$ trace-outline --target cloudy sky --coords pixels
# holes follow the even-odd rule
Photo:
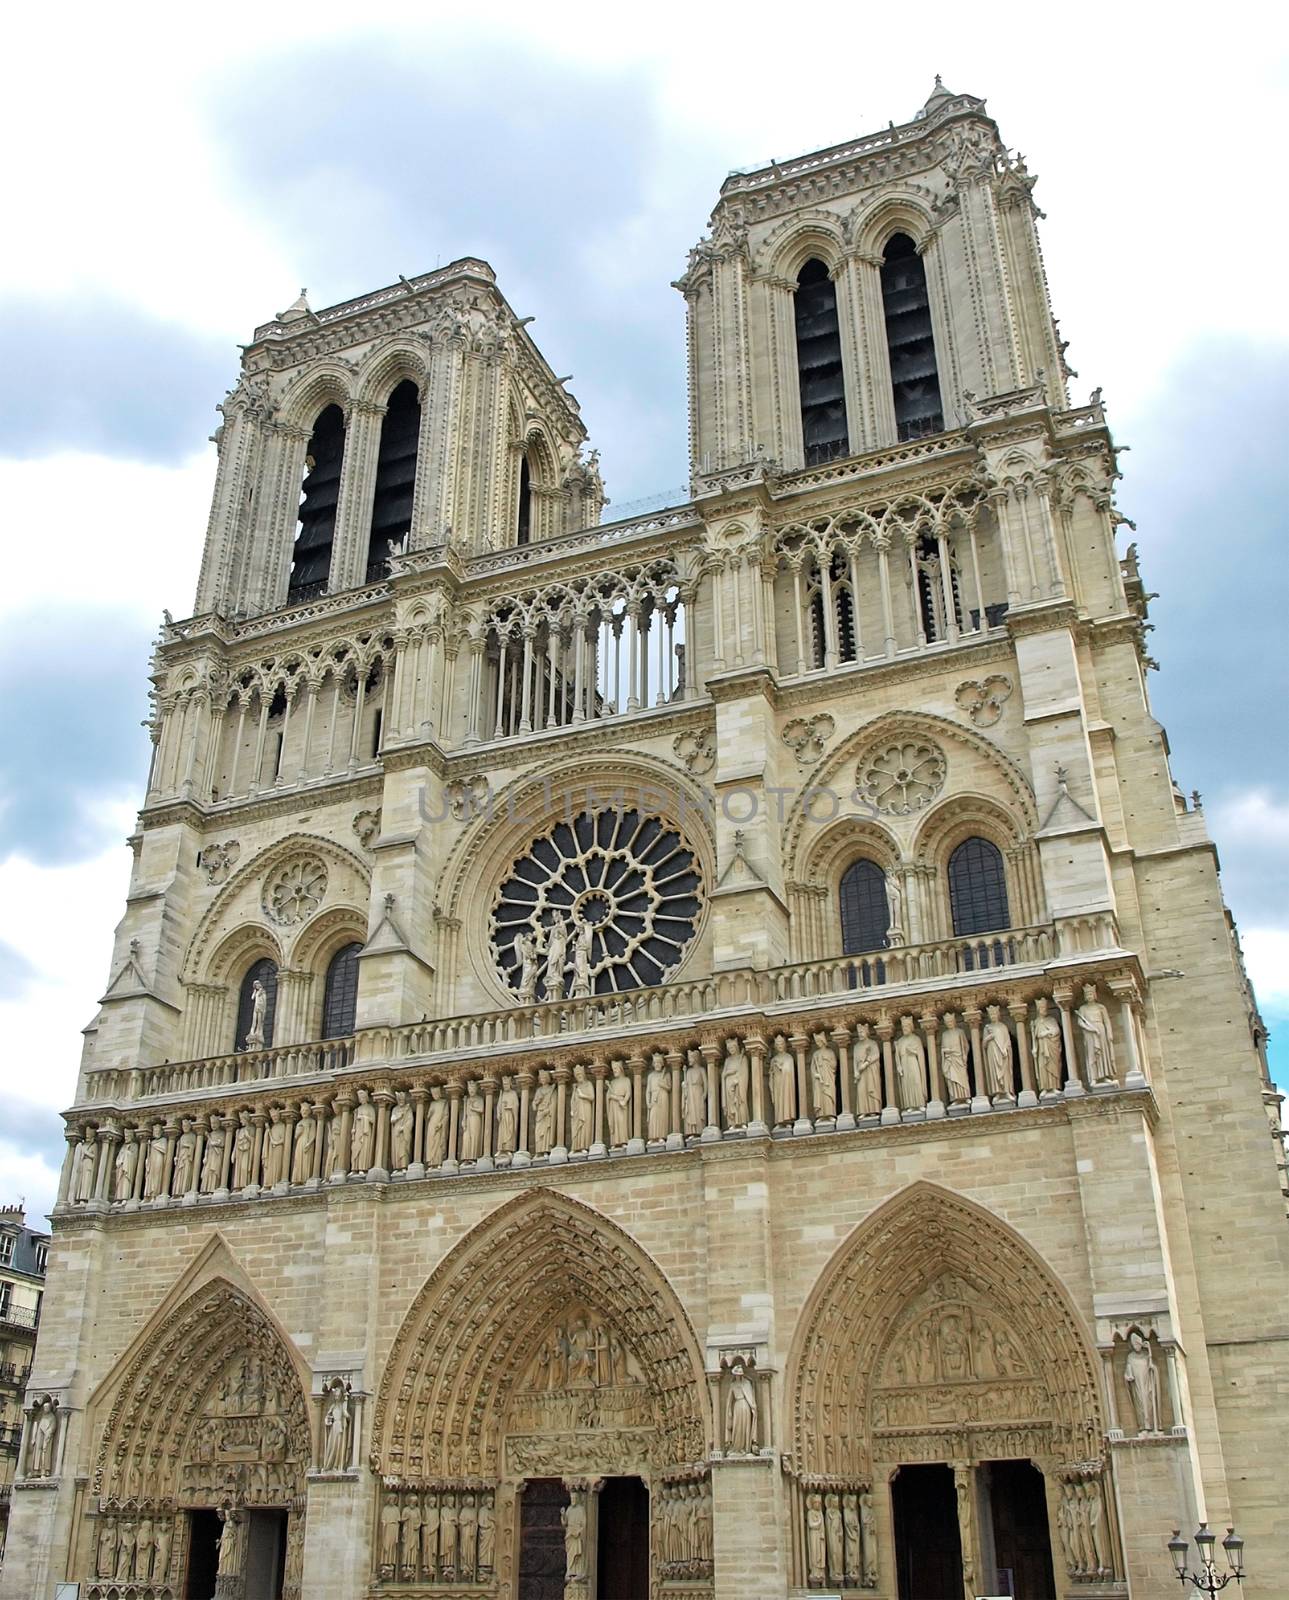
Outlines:
[[[1284,619],[1289,611],[1283,548],[1289,379],[1288,212],[1282,202],[1286,32],[1265,7],[1225,4],[1221,30],[1199,31],[1176,6],[921,6],[593,5],[380,6],[224,4],[216,11],[138,6],[16,7],[5,20],[10,71],[1,108],[9,246],[0,255],[0,682],[0,1199],[23,1193],[36,1216],[51,1202],[81,1040],[107,979],[106,959],[129,873],[125,848],[146,767],[145,664],[162,606],[189,614],[213,473],[213,406],[236,376],[237,342],[306,286],[318,307],[470,253],[486,257],[558,372],[569,372],[617,506],[686,481],[683,304],[672,288],[727,171],[827,145],[910,117],[940,71],[949,87],[979,94],[1038,177],[1046,260],[1080,398],[1101,384],[1124,456],[1119,505],[1136,523],[1162,671],[1151,683],[1183,789],[1200,788],[1259,993],[1289,1078],[1289,783],[1285,758]]]

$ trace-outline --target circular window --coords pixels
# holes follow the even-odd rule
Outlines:
[[[701,905],[701,874],[694,854],[676,829],[656,816],[633,810],[587,812],[549,827],[513,865],[498,892],[490,922],[492,948],[501,978],[523,1003],[546,999],[575,998],[658,984],[677,967],[693,937]]]
[[[857,776],[859,794],[873,804],[879,813],[891,815],[909,815],[923,808],[938,794],[945,780],[946,764],[943,752],[932,741],[904,741],[874,752],[859,764]]]
[[[271,920],[284,927],[304,921],[321,905],[327,886],[327,869],[318,857],[298,857],[287,863],[265,885],[263,899],[264,909]]]

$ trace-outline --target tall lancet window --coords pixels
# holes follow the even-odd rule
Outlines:
[[[345,946],[333,956],[326,973],[323,1004],[322,1035],[324,1039],[346,1036],[354,1031],[358,980],[358,957],[363,947],[361,943],[354,942]]]
[[[527,452],[521,457],[520,470],[516,543],[521,546],[530,543],[532,527],[532,496],[531,473]]]
[[[898,232],[887,243],[881,270],[882,291],[898,438],[902,441],[941,432],[944,424],[924,263],[911,238]]]
[[[234,1045],[236,1051],[271,1048],[273,1041],[278,975],[277,965],[270,958],[262,958],[253,964],[244,976],[239,992]]]
[[[795,298],[795,320],[802,421],[806,466],[815,465],[845,455],[849,449],[841,345],[835,287],[824,263],[812,258],[799,273]]]
[[[842,876],[839,893],[843,954],[856,954],[884,948],[887,943],[890,917],[885,874],[877,864],[868,859],[859,859],[851,864]]]
[[[315,422],[306,457],[306,473],[302,488],[298,527],[288,588],[288,602],[303,600],[322,592],[327,583],[336,521],[339,489],[345,442],[345,420],[339,405],[332,404],[325,408]]]
[[[948,875],[953,931],[956,936],[1000,931],[1011,927],[1004,864],[1000,851],[991,841],[978,837],[969,837],[956,847],[949,858]]]
[[[418,390],[410,380],[404,380],[394,390],[389,399],[381,430],[365,581],[373,583],[385,574],[388,557],[402,546],[411,528],[421,414]]]

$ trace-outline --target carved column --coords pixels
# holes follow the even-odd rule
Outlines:
[[[411,1089],[409,1097],[414,1111],[414,1127],[411,1159],[407,1172],[408,1179],[418,1179],[425,1176],[426,1169],[424,1163],[424,1135],[425,1109],[429,1091],[424,1086],[416,1086]]]
[[[607,1156],[607,1147],[605,1135],[605,1082],[608,1072],[607,1062],[597,1058],[591,1063],[590,1071],[595,1087],[595,1096],[593,1138],[589,1153],[591,1158],[599,1158]]]
[[[448,1119],[448,1143],[447,1156],[442,1170],[450,1172],[459,1171],[458,1147],[459,1148],[460,1107],[464,1092],[462,1085],[458,1080],[445,1084],[445,1097],[449,1104]]]
[[[964,1008],[962,1015],[969,1031],[972,1068],[972,1080],[974,1091],[970,1109],[973,1113],[986,1112],[992,1108],[992,1101],[987,1092],[988,1085],[984,1067],[981,1027],[983,1013],[977,1008]]]
[[[1074,1041],[1072,1018],[1073,988],[1069,985],[1060,985],[1053,988],[1052,997],[1059,1008],[1067,1074],[1067,1081],[1063,1091],[1066,1098],[1079,1097],[1086,1092],[1083,1084]]]
[[[699,1047],[705,1063],[707,1075],[707,1111],[708,1121],[701,1134],[701,1141],[708,1142],[719,1140],[721,1136],[721,1122],[718,1065],[720,1051],[717,1043],[711,1040],[703,1040]]]
[[[875,1026],[874,1033],[880,1042],[883,1068],[884,1103],[880,1119],[882,1125],[896,1124],[901,1120],[898,1102],[895,1091],[893,1051],[892,1042],[895,1027],[888,1017],[882,1017]]]
[[[938,1058],[938,1018],[933,1011],[928,1010],[920,1015],[918,1020],[924,1036],[929,1076],[929,1091],[930,1097],[927,1108],[928,1120],[945,1116],[946,1095]]]
[[[567,1161],[568,1157],[567,1136],[567,1105],[568,1085],[571,1079],[571,1072],[569,1067],[562,1065],[555,1068],[553,1074],[557,1092],[556,1109],[555,1143],[550,1152],[548,1160],[552,1164],[559,1164]]]
[[[530,1121],[530,1104],[534,1077],[530,1071],[521,1071],[516,1075],[520,1094],[520,1107],[519,1111],[516,1148],[511,1160],[511,1167],[530,1166],[532,1158],[528,1148]]]
[[[751,1118],[746,1131],[748,1137],[769,1135],[769,1128],[766,1120],[764,1059],[766,1052],[765,1040],[756,1035],[750,1035],[744,1038],[744,1049],[749,1058],[751,1077]]]
[[[645,1148],[644,1133],[644,1102],[643,1081],[644,1061],[640,1055],[632,1055],[627,1062],[633,1085],[632,1108],[632,1135],[626,1146],[626,1153],[638,1154],[643,1153]]]
[[[80,1136],[77,1130],[69,1126],[64,1128],[64,1135],[67,1147],[61,1171],[56,1203],[56,1207],[61,1207],[69,1203],[70,1186],[80,1141]]]
[[[810,1113],[812,1109],[806,1051],[809,1041],[807,1036],[801,1033],[793,1033],[788,1041],[795,1057],[796,1067],[798,1115],[792,1129],[794,1135],[804,1135],[813,1132],[813,1123]]]
[[[350,1139],[354,1099],[348,1094],[343,1092],[335,1097],[332,1103],[333,1146],[332,1151],[332,1171],[328,1180],[333,1183],[342,1183],[347,1180],[350,1162]]]
[[[377,1108],[377,1123],[373,1166],[366,1175],[368,1182],[386,1182],[389,1177],[388,1163],[390,1124],[390,1111],[395,1099],[389,1087],[380,1087],[372,1091],[372,1099]]]
[[[494,1167],[494,1112],[497,1088],[497,1081],[492,1075],[486,1075],[480,1080],[485,1102],[483,1129],[482,1154],[476,1164],[477,1169],[490,1170]]]
[[[113,1125],[109,1124],[99,1130],[100,1157],[94,1190],[95,1200],[101,1204],[107,1204],[109,1200],[108,1187],[110,1175],[114,1172],[115,1158],[115,1147],[123,1141],[123,1133]]]
[[[1019,1054],[1022,1088],[1017,1102],[1020,1107],[1034,1106],[1038,1104],[1033,1066],[1031,1055],[1028,1022],[1029,1005],[1027,1001],[1010,1002],[1007,1008],[1014,1024]]]
[[[838,1053],[840,1080],[840,1099],[841,1111],[837,1121],[837,1128],[843,1131],[856,1126],[853,1099],[853,1086],[849,1050],[851,1035],[849,1028],[839,1027],[831,1030],[830,1038]]]
[[[683,1056],[680,1051],[674,1050],[666,1053],[665,1059],[670,1073],[670,1103],[671,1121],[667,1144],[667,1149],[684,1149],[682,1121],[681,1087],[682,1079]]]

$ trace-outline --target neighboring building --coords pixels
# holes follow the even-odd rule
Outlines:
[[[23,1419],[22,1404],[34,1351],[51,1236],[26,1227],[24,1207],[20,1205],[0,1207],[0,1563],[4,1556],[11,1496],[11,1486],[16,1473]]]
[[[773,1595],[1163,1597],[1176,1591],[1165,1539],[1203,1517],[1248,1537],[1248,1600],[1281,1593],[1289,1253],[1261,1038],[1200,810],[1182,801],[1146,691],[1146,600],[1133,549],[1115,553],[1117,459],[1099,400],[1072,406],[1038,246],[1032,175],[1003,147],[981,100],[938,88],[915,119],[850,144],[729,178],[680,284],[688,310],[692,500],[648,516],[601,524],[603,490],[576,406],[476,259],[316,312],[302,299],[254,334],[218,431],[219,469],[193,618],[166,625],[154,659],[154,751],[128,902],[71,1112],[51,1278],[2,1597],[204,1597],[760,1600]],[[1089,218],[1088,271],[1114,257]]]

